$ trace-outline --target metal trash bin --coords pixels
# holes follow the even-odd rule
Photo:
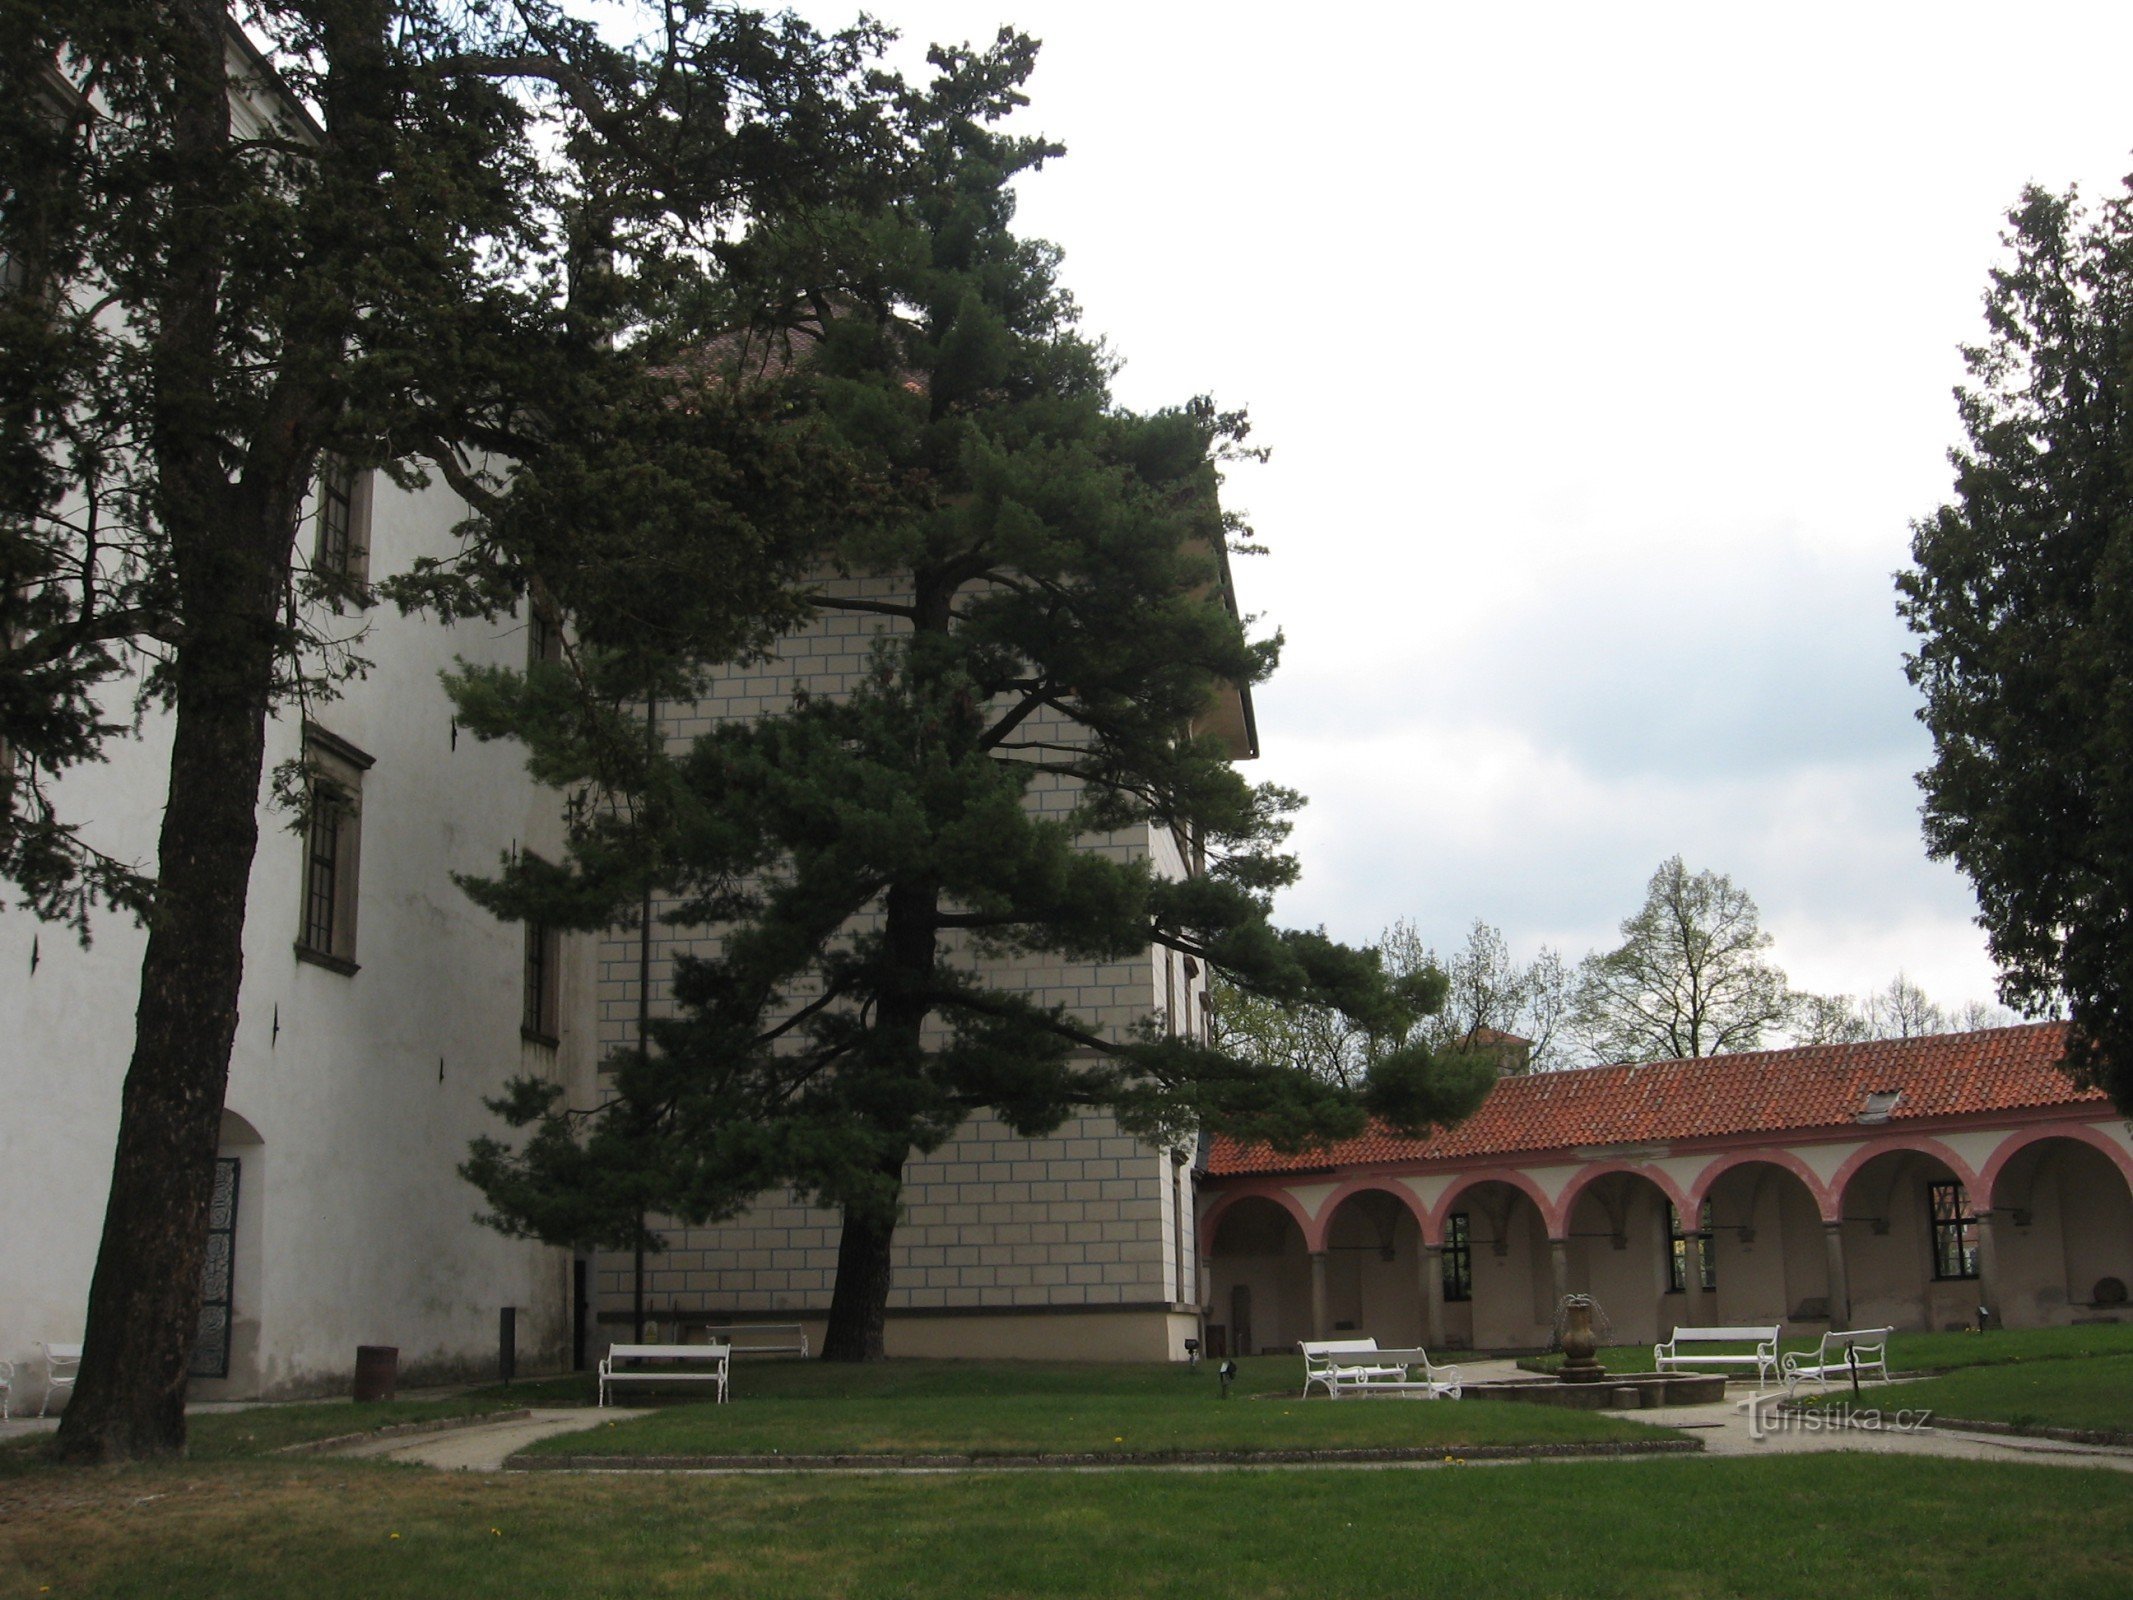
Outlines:
[[[398,1348],[383,1346],[358,1346],[353,1385],[353,1399],[357,1402],[390,1400],[396,1397]]]

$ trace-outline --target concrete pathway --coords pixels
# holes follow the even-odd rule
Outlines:
[[[330,1452],[333,1456],[376,1457],[424,1465],[444,1470],[499,1471],[507,1458],[540,1439],[566,1433],[584,1431],[647,1414],[641,1409],[576,1407],[532,1410],[527,1416],[499,1422],[486,1422],[425,1434],[362,1441]]]
[[[1759,1407],[1759,1416],[1749,1415],[1750,1385],[1730,1393],[1724,1405],[1665,1407],[1605,1413],[1682,1430],[1703,1441],[1708,1456],[1728,1457],[1843,1451],[1859,1453],[2101,1467],[2133,1473],[2133,1449],[1991,1434],[1968,1433],[1913,1425],[1902,1407],[1902,1383],[1867,1388],[1849,1426],[1824,1417],[1780,1415],[1772,1404]]]

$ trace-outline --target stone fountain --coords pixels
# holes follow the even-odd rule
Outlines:
[[[1607,1377],[1606,1369],[1595,1358],[1607,1327],[1605,1315],[1592,1295],[1572,1294],[1565,1297],[1558,1312],[1558,1338],[1565,1358],[1556,1378],[1563,1383],[1598,1383]]]

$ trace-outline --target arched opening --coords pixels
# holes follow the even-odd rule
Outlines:
[[[1948,1331],[1975,1326],[1982,1295],[1975,1203],[1959,1173],[1937,1154],[1917,1147],[1882,1150],[1856,1168],[1842,1186],[1842,1243],[1848,1283],[1851,1325]]]
[[[1445,1201],[1442,1216],[1445,1344],[1451,1349],[1518,1350],[1544,1347],[1552,1340],[1554,1309],[1547,1223],[1536,1203],[1519,1186],[1499,1180],[1481,1180],[1454,1191]]]
[[[2095,1320],[2133,1320],[2133,1192],[2124,1173],[2101,1151],[2074,1138],[2048,1137],[2022,1145],[1999,1166],[1990,1198],[1991,1215],[1982,1223],[1991,1230],[1997,1313],[2009,1327],[2048,1326]]]
[[[1704,1208],[1709,1230],[1706,1248],[1710,1264],[1710,1322],[1719,1325],[1798,1325],[1817,1334],[1832,1318],[1828,1257],[1820,1210],[1809,1187],[1796,1173],[1774,1162],[1750,1160],[1728,1167],[1706,1186]]]
[[[1262,1196],[1247,1196],[1224,1210],[1217,1220],[1210,1256],[1213,1295],[1209,1331],[1209,1344],[1232,1354],[1293,1353],[1297,1341],[1311,1338],[1311,1273],[1304,1237],[1295,1219],[1280,1203]]]
[[[247,1397],[259,1392],[264,1259],[263,1240],[267,1173],[266,1144],[256,1127],[239,1113],[226,1109],[222,1112],[202,1280],[202,1308],[190,1359],[190,1392],[202,1400]]]
[[[1658,1184],[1639,1174],[1617,1170],[1600,1174],[1580,1188],[1569,1206],[1567,1233],[1567,1286],[1570,1292],[1588,1294],[1596,1299],[1612,1325],[1612,1338],[1621,1343],[1654,1343],[1675,1325],[1690,1321],[1685,1295],[1669,1293],[1671,1198]]]
[[[1425,1343],[1422,1271],[1423,1254],[1421,1228],[1409,1206],[1392,1192],[1365,1189],[1346,1197],[1333,1212],[1326,1229],[1328,1334],[1334,1338],[1371,1336],[1387,1349]]]

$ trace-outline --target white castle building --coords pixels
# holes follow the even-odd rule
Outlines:
[[[571,1254],[508,1240],[473,1223],[479,1197],[455,1173],[471,1138],[498,1126],[483,1102],[515,1075],[533,1073],[590,1088],[595,1055],[591,946],[496,922],[453,885],[451,873],[489,873],[509,851],[559,852],[563,839],[559,798],[528,780],[517,751],[460,735],[438,676],[455,662],[522,663],[531,645],[524,623],[438,625],[379,606],[367,614],[369,674],[304,716],[290,705],[269,725],[268,766],[300,756],[350,794],[299,835],[285,813],[266,806],[249,891],[240,1010],[223,1120],[206,1311],[194,1363],[196,1397],[289,1395],[345,1388],[358,1344],[397,1346],[407,1380],[493,1373],[503,1308],[514,1308],[521,1360],[557,1368],[571,1358]],[[11,907],[0,921],[0,1359],[15,1363],[17,1405],[39,1387],[39,1342],[78,1342],[102,1223],[145,935],[121,914],[97,916],[90,945]],[[410,497],[381,480],[339,483],[307,531],[310,558],[366,563],[373,578],[450,549],[462,506],[442,492]],[[59,793],[99,850],[152,867],[167,776],[168,723],[151,716],[138,739],[113,741],[109,762],[70,772]]]
[[[887,1338],[890,1353],[1178,1360],[1189,1337],[1212,1349],[1267,1351],[1340,1331],[1475,1349],[1539,1346],[1562,1292],[1598,1293],[1623,1338],[1653,1338],[1675,1323],[1778,1320],[1800,1333],[1859,1320],[1932,1328],[1989,1317],[2014,1326],[2125,1318],[2133,1267],[2133,1140],[2125,1118],[2059,1073],[2060,1029],[2044,1025],[1967,1035],[1505,1079],[1469,1123],[1424,1142],[1377,1136],[1293,1157],[1206,1140],[1195,1150],[1154,1148],[1091,1116],[1046,1139],[1020,1140],[986,1116],[907,1169]],[[823,1322],[832,1286],[838,1218],[775,1195],[730,1224],[675,1231],[665,1254],[590,1258],[503,1237],[475,1223],[481,1197],[455,1174],[470,1139],[499,1128],[483,1100],[528,1071],[565,1083],[573,1104],[591,1103],[603,1054],[635,1042],[642,961],[657,1011],[681,936],[665,927],[569,941],[494,921],[450,882],[518,850],[561,851],[560,800],[525,777],[515,749],[460,737],[437,675],[453,661],[520,663],[542,643],[525,623],[439,625],[377,610],[364,648],[376,668],[343,697],[273,724],[269,762],[301,756],[352,794],[300,836],[269,810],[255,867],[195,1394],[287,1396],[344,1388],[360,1344],[397,1346],[408,1381],[493,1374],[507,1308],[524,1370],[580,1365],[645,1316],[671,1335],[731,1319]],[[111,915],[84,949],[64,930],[11,911],[0,922],[0,1356],[17,1364],[16,1400],[37,1398],[36,1344],[80,1340],[130,1045],[141,936]],[[1179,1031],[1206,1026],[1204,975],[1155,947],[1129,962],[1003,964],[997,976],[1118,1031],[1150,1016]],[[862,669],[876,619],[826,613],[772,661],[725,675],[713,700],[661,719],[673,741],[727,717],[772,714],[798,689],[834,694]],[[447,547],[460,507],[439,490],[412,497],[379,482],[325,495],[311,537],[382,574]],[[151,718],[141,737],[66,779],[64,799],[101,849],[150,860],[164,787],[162,728]],[[1090,841],[1180,874],[1192,865],[1166,831]],[[1240,698],[1214,712],[1249,754],[1250,711]],[[1066,809],[1068,794],[1040,787],[1032,803]]]
[[[2050,1027],[1504,1080],[1470,1122],[1426,1142],[1374,1136],[1292,1158],[1223,1143],[1159,1149],[1088,1116],[1045,1139],[1021,1140],[985,1116],[906,1169],[887,1336],[890,1353],[1178,1360],[1186,1348],[1275,1350],[1337,1331],[1484,1349],[1543,1344],[1555,1302],[1572,1288],[1598,1293],[1623,1337],[1651,1338],[1675,1323],[1780,1320],[1798,1332],[1854,1321],[1937,1327],[1987,1316],[2014,1325],[2125,1318],[2133,1267],[2133,1140],[2124,1117],[2057,1071],[2061,1035]],[[526,1370],[580,1366],[644,1318],[677,1335],[703,1323],[762,1318],[820,1325],[830,1301],[839,1219],[777,1195],[727,1225],[673,1231],[670,1249],[643,1263],[509,1240],[475,1222],[482,1198],[456,1175],[470,1140],[500,1127],[484,1100],[529,1073],[561,1083],[576,1106],[596,1101],[601,1057],[635,1043],[641,1009],[661,1010],[684,935],[661,924],[592,941],[497,923],[451,882],[518,851],[561,854],[561,800],[526,777],[516,748],[461,738],[438,675],[455,662],[515,664],[546,647],[533,622],[442,626],[380,608],[367,614],[369,675],[270,726],[268,764],[302,760],[340,796],[294,833],[263,798],[193,1390],[201,1398],[303,1395],[345,1389],[360,1345],[395,1346],[407,1381],[493,1375],[506,1315]],[[143,936],[120,915],[98,918],[91,945],[12,908],[0,917],[0,1356],[16,1368],[15,1404],[39,1400],[38,1344],[81,1340],[131,1044]],[[1150,1018],[1180,1033],[1207,1027],[1205,974],[1155,947],[1125,962],[1000,962],[993,975],[1116,1036]],[[329,472],[307,535],[311,560],[384,575],[455,548],[456,499]],[[727,673],[707,702],[662,716],[669,740],[850,687],[881,619],[826,611],[768,663]],[[154,718],[59,788],[92,845],[121,860],[152,863],[167,775],[168,726]],[[1194,869],[1178,839],[1153,827],[1088,843],[1175,875]],[[1238,758],[1255,754],[1250,703],[1239,693],[1208,711]],[[1068,811],[1072,793],[1040,779],[1031,803]]]

